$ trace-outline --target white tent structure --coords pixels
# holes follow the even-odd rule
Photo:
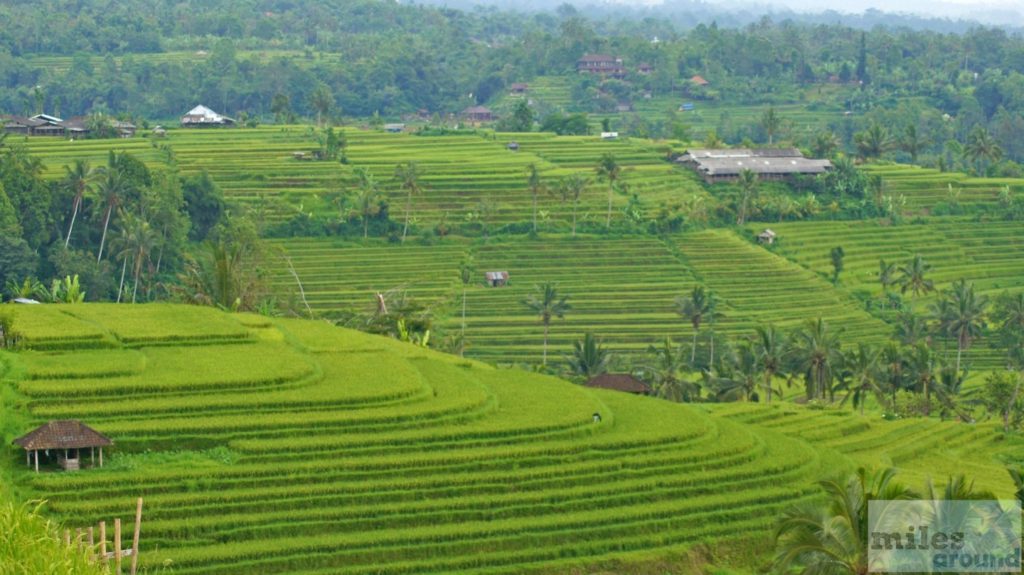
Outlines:
[[[202,105],[198,105],[191,110],[181,118],[181,125],[184,127],[221,126],[234,125],[236,121],[230,117],[224,116]]]

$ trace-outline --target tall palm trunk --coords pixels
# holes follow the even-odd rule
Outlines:
[[[465,284],[463,288],[462,309],[462,314],[461,337],[463,338],[463,342],[462,349],[460,349],[460,356],[464,355],[465,336],[466,322],[466,308],[467,290]]]
[[[532,226],[533,232],[536,233],[537,231],[537,212],[538,194],[536,190],[534,190],[533,197]]]
[[[120,279],[118,294],[116,303],[120,303],[122,296],[127,263],[127,256],[123,261],[122,271]]]
[[[101,244],[99,248],[97,261],[98,263],[101,261],[109,224],[111,216],[112,210],[112,205],[108,206],[108,207],[105,219],[103,231],[101,239]]]
[[[411,206],[412,189],[410,188],[407,195],[407,200],[405,212],[405,219],[402,238],[402,242],[404,242],[406,238],[408,229]]]
[[[691,369],[695,369],[695,361],[697,340],[699,333],[699,327],[695,327],[691,348],[691,359],[690,363]]]
[[[772,373],[769,369],[766,373],[765,381],[766,389],[766,404],[769,405],[771,404],[772,396]]]
[[[546,367],[546,361],[548,344],[549,328],[549,322],[547,319],[544,323],[544,336],[542,356],[542,365]]]
[[[606,223],[606,228],[610,228],[610,223],[612,212],[613,195],[614,187],[614,183],[610,183],[609,187],[608,198],[608,205]]]
[[[577,203],[575,200],[573,204],[572,219],[572,236],[575,237],[576,235],[576,222],[577,220],[576,215],[577,207]]]
[[[136,302],[136,297],[138,288],[141,269],[142,259],[142,254],[140,250],[135,259],[134,264],[134,282],[132,299],[132,303],[135,304]]]
[[[76,195],[73,204],[73,212],[72,217],[67,234],[65,243],[65,247],[68,247],[75,222],[80,206],[82,200],[80,195]]]
[[[364,239],[368,237],[368,216],[364,214],[363,217]]]

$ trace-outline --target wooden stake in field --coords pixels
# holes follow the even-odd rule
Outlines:
[[[137,506],[135,520],[131,559],[131,575],[137,575],[138,558],[139,550],[139,543],[141,531],[141,524],[143,500],[140,496],[137,501]]]
[[[114,547],[115,569],[116,575],[122,575],[122,561],[121,538],[121,522],[120,518],[115,518],[114,523]]]
[[[100,554],[102,565],[106,566],[108,562],[107,555],[107,546],[106,523],[105,521],[100,521],[99,525],[100,547]]]

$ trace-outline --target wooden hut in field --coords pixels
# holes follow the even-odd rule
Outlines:
[[[764,244],[773,244],[777,237],[777,233],[772,230],[767,228],[758,235],[758,242]]]
[[[25,435],[14,440],[13,444],[20,446],[25,450],[28,465],[33,466],[39,472],[40,451],[43,451],[45,456],[54,457],[59,466],[67,471],[80,470],[80,461],[85,449],[89,451],[91,461],[94,462],[98,450],[99,467],[103,467],[103,448],[113,446],[113,440],[77,420],[58,420],[48,422]]]
[[[596,376],[585,383],[586,387],[607,389],[640,395],[650,395],[652,390],[650,386],[629,374],[613,374],[607,373]]]

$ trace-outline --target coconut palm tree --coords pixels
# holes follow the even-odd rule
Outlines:
[[[358,180],[358,191],[357,203],[363,225],[364,238],[368,238],[368,226],[370,219],[378,214],[380,210],[380,193],[377,185],[372,175],[369,171],[361,167],[355,170],[355,174]]]
[[[907,366],[910,377],[916,391],[924,395],[924,413],[926,417],[930,415],[931,399],[932,393],[938,384],[942,368],[939,358],[931,348],[924,344],[918,344],[907,357]]]
[[[804,574],[865,575],[869,573],[867,556],[869,541],[868,503],[873,500],[906,500],[918,497],[915,493],[894,480],[896,472],[892,467],[874,472],[861,468],[845,481],[822,481],[821,485],[826,494],[826,502],[823,508],[818,502],[801,504],[785,510],[775,530],[775,537],[777,552],[774,562],[775,573],[788,573],[798,566]]]
[[[334,105],[334,97],[327,85],[323,83],[319,83],[310,96],[309,104],[317,111],[317,128],[322,127],[322,117],[330,112]]]
[[[613,154],[607,153],[601,157],[596,169],[598,177],[607,180],[609,185],[607,214],[606,223],[606,228],[610,228],[610,222],[612,210],[613,193],[616,187],[616,183],[620,176],[622,169],[618,164]]]
[[[73,163],[72,167],[65,166],[65,182],[73,191],[73,196],[72,215],[65,241],[65,247],[69,246],[70,238],[73,230],[77,215],[79,212],[85,196],[90,189],[92,182],[96,176],[96,170],[90,167],[88,162],[79,158]]]
[[[574,342],[572,354],[567,357],[570,373],[584,377],[588,379],[607,372],[611,356],[607,349],[602,346],[602,342],[591,333],[586,333],[583,339]]]
[[[136,303],[141,271],[144,264],[148,262],[156,241],[156,236],[149,223],[142,217],[122,211],[119,215],[123,230],[123,241],[122,250],[127,252],[126,256],[132,257],[132,265],[133,287],[132,294],[132,303]]]
[[[922,294],[930,292],[934,290],[934,285],[933,281],[926,278],[926,274],[931,270],[931,266],[925,262],[920,254],[916,254],[912,260],[905,265],[899,266],[898,270],[900,274],[898,281],[902,293],[909,291],[916,297]]]
[[[935,318],[939,324],[941,331],[957,340],[957,348],[956,371],[960,372],[962,354],[964,350],[969,348],[973,340],[979,337],[986,326],[986,314],[988,302],[986,296],[976,294],[973,285],[962,278],[953,285],[950,291],[943,293],[939,303],[933,309]]]
[[[652,380],[652,386],[656,396],[672,401],[681,402],[688,402],[700,399],[701,387],[698,383],[688,381],[683,377],[688,367],[684,345],[675,346],[670,337],[666,337],[660,346],[650,345],[648,351],[652,356],[653,361],[644,367],[645,372],[649,373]]]
[[[832,394],[832,383],[842,362],[842,351],[838,332],[831,331],[822,317],[815,320],[810,320],[791,337],[789,354],[793,359],[798,371],[804,374],[808,399],[819,399]]]
[[[908,369],[903,349],[894,342],[889,342],[881,351],[879,361],[879,378],[890,397],[890,405],[894,410],[896,403],[896,393],[905,387]]]
[[[896,264],[888,263],[883,259],[879,259],[879,275],[878,273],[879,282],[882,287],[883,296],[888,293],[888,289],[897,283],[896,276]]]
[[[899,140],[899,148],[911,156],[912,163],[917,163],[918,156],[922,150],[927,147],[927,142],[920,134],[915,124],[912,123],[905,126],[902,136]]]
[[[533,202],[532,209],[532,232],[537,233],[537,222],[538,200],[540,194],[544,189],[544,185],[541,178],[540,173],[535,163],[531,163],[527,168],[527,180],[528,186],[531,192]]]
[[[743,342],[733,352],[726,355],[727,360],[721,373],[713,374],[708,370],[702,372],[706,387],[714,392],[716,400],[723,401],[734,401],[740,399],[744,401],[750,401],[757,389],[761,386],[763,370],[755,349],[749,342]]]
[[[812,151],[815,158],[832,158],[839,148],[841,144],[838,137],[831,131],[820,132],[816,135],[812,147]]]
[[[588,179],[579,174],[574,174],[561,180],[558,190],[564,202],[572,202],[572,236],[576,237],[577,209],[580,198],[590,183]]]
[[[843,402],[852,397],[854,408],[859,406],[860,414],[864,414],[864,407],[868,394],[873,394],[876,398],[880,405],[886,405],[885,391],[879,386],[881,352],[876,347],[860,342],[857,347],[846,354],[844,359],[849,385],[849,393],[844,397]]]
[[[878,123],[872,123],[867,130],[863,132],[859,132],[854,135],[854,140],[858,153],[861,158],[866,160],[880,157],[893,148],[894,142],[887,128]]]
[[[762,113],[761,120],[761,125],[768,137],[768,144],[772,146],[774,136],[780,129],[782,125],[782,118],[779,116],[774,107],[770,107]]]
[[[112,216],[122,203],[124,196],[128,191],[128,183],[116,165],[112,163],[111,165],[104,167],[97,185],[97,193],[105,210],[103,230],[97,257],[97,262],[101,261],[106,241],[107,233]]]
[[[963,149],[964,156],[970,161],[975,164],[979,175],[984,175],[986,172],[986,167],[989,162],[998,162],[1002,157],[1003,152],[1001,148],[989,132],[982,126],[976,126],[968,136],[967,141]]]
[[[563,319],[566,313],[571,310],[571,306],[568,302],[569,296],[559,294],[555,283],[548,282],[535,286],[535,293],[521,303],[538,315],[544,327],[544,332],[542,364],[546,366],[547,353],[550,323],[553,318]]]
[[[740,171],[737,182],[741,191],[741,198],[740,207],[737,219],[737,225],[743,225],[747,216],[748,206],[751,199],[757,197],[758,186],[759,180],[757,174],[747,168]]]
[[[407,163],[396,166],[395,175],[396,180],[399,182],[400,188],[407,191],[407,199],[405,211],[405,219],[403,229],[402,240],[403,244],[407,236],[411,207],[412,196],[420,194],[421,188],[420,181],[421,175],[415,162],[407,162]]]
[[[678,296],[675,301],[676,312],[691,323],[694,331],[691,352],[690,364],[692,368],[695,364],[697,340],[702,323],[714,313],[715,307],[715,297],[712,291],[706,290],[704,286],[699,285],[694,287],[688,297]]]
[[[771,404],[773,389],[773,378],[781,373],[784,367],[786,352],[786,342],[783,334],[773,325],[757,326],[754,342],[754,348],[763,372],[764,379],[761,387],[766,391],[766,403]]]

